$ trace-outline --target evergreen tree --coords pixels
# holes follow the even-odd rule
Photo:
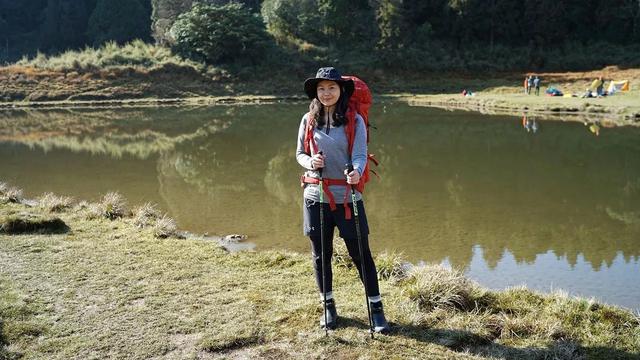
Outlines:
[[[145,8],[141,0],[98,0],[96,5],[89,19],[88,29],[89,41],[95,45],[99,45],[107,41],[114,41],[118,43],[124,43],[136,39],[148,40],[150,36],[150,18],[149,7]]]
[[[403,27],[404,21],[402,4],[402,0],[379,0],[378,2],[376,14],[376,20],[378,25],[380,36],[378,43],[379,48],[385,51],[392,51],[401,48],[403,36],[405,32]]]

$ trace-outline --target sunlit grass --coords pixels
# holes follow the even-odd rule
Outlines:
[[[71,50],[58,55],[47,56],[41,53],[32,58],[25,57],[16,63],[17,66],[30,67],[41,69],[59,71],[95,71],[104,70],[115,67],[132,67],[149,68],[171,64],[196,68],[202,71],[202,65],[191,61],[185,60],[176,55],[172,54],[171,50],[167,47],[146,43],[140,40],[135,40],[131,42],[121,46],[114,42],[108,42],[97,48],[88,47],[80,51]]]
[[[37,231],[14,235],[0,234],[0,256],[3,260],[0,276],[0,314],[3,324],[1,340],[7,344],[0,353],[5,358],[190,358],[199,357],[256,358],[426,358],[469,359],[499,358],[514,359],[632,359],[640,355],[640,320],[637,314],[590,300],[572,298],[563,293],[540,294],[521,287],[500,291],[487,290],[465,278],[461,272],[438,266],[418,266],[407,272],[403,278],[381,276],[380,284],[388,318],[392,323],[392,336],[379,335],[372,341],[366,331],[366,310],[362,302],[362,286],[353,267],[335,266],[334,291],[342,323],[328,338],[318,327],[320,309],[308,254],[276,251],[229,254],[216,243],[195,239],[158,238],[150,223],[160,215],[153,205],[145,204],[132,212],[124,211],[125,200],[115,194],[102,198],[100,216],[90,217],[91,205],[82,201],[55,214],[71,229],[67,233],[43,235]],[[24,220],[51,217],[46,208],[6,202],[0,206],[0,219]],[[397,253],[377,257],[381,268],[388,275],[405,263]]]

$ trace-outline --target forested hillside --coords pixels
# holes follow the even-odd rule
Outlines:
[[[593,68],[614,64],[625,66],[638,65],[640,50],[640,0],[245,0],[239,1],[247,12],[258,16],[269,33],[273,48],[316,60],[347,59],[351,65],[375,62],[386,68],[435,70],[446,69],[570,69]],[[0,0],[0,62],[14,61],[25,55],[33,56],[38,51],[48,54],[55,54],[65,50],[100,45],[109,40],[123,43],[137,38],[172,45],[171,27],[180,14],[187,12],[195,2],[204,2],[217,7],[231,1],[219,0]],[[208,19],[217,23],[221,19]]]

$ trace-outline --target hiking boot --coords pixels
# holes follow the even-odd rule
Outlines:
[[[323,329],[334,330],[337,324],[337,317],[338,317],[336,308],[335,303],[333,299],[329,299],[326,303],[326,315],[327,323],[325,327],[325,318],[324,313],[321,317],[320,321],[320,325]]]
[[[382,302],[380,301],[378,302],[374,302],[370,303],[371,305],[371,311],[373,331],[377,333],[388,334],[390,331],[390,327],[386,319],[384,314]]]

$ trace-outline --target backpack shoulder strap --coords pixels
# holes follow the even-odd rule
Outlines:
[[[311,155],[311,148],[317,149],[317,146],[313,137],[313,133],[315,124],[315,121],[309,121],[309,113],[304,114],[305,124],[305,134],[303,144],[305,153]]]

